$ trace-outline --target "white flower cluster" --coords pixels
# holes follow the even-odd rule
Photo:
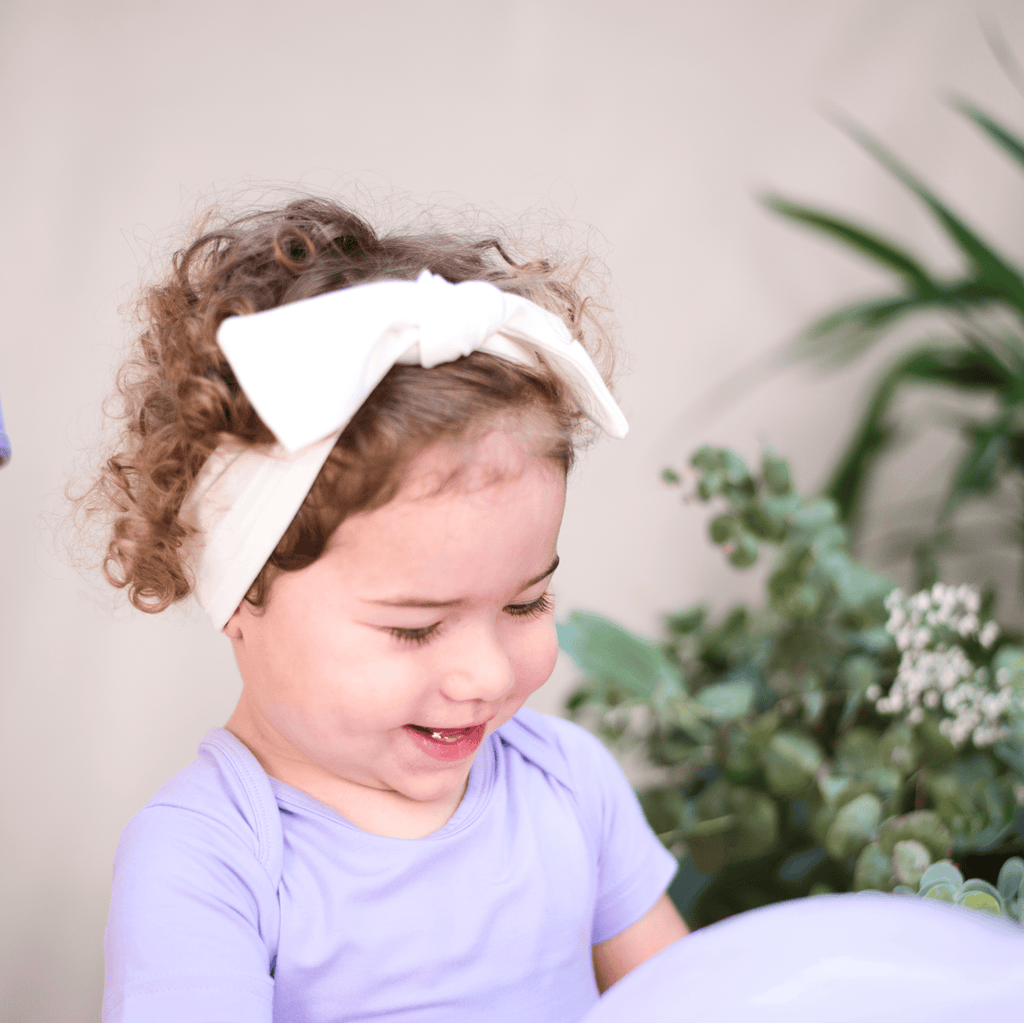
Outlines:
[[[958,748],[970,737],[976,747],[990,746],[1010,733],[999,721],[1015,698],[1007,671],[998,672],[995,691],[990,686],[988,669],[973,664],[958,641],[975,639],[987,649],[998,639],[999,627],[994,621],[980,622],[980,596],[975,588],[964,585],[956,587],[939,584],[908,597],[899,588],[892,591],[885,602],[890,615],[886,628],[895,638],[902,655],[897,675],[886,697],[875,683],[865,693],[880,714],[907,712],[907,720],[913,725],[923,720],[926,709],[936,710],[940,705],[950,715],[939,722],[939,729]]]

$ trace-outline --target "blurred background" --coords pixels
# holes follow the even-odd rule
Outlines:
[[[1015,0],[536,0],[352,3],[342,0],[140,3],[7,0],[0,8],[0,113],[6,157],[0,166],[8,241],[0,253],[6,324],[0,336],[0,399],[13,454],[0,474],[0,769],[11,794],[0,858],[0,1020],[69,1023],[98,1018],[103,979],[102,947],[113,853],[123,826],[161,784],[193,758],[204,731],[227,720],[241,687],[229,644],[195,607],[149,617],[123,605],[65,563],[52,527],[64,510],[60,491],[95,437],[125,331],[118,311],[197,209],[246,189],[293,186],[344,196],[370,213],[434,204],[542,232],[559,244],[588,248],[607,265],[627,359],[618,392],[632,432],[589,450],[571,482],[555,591],[560,615],[584,607],[654,636],[665,613],[700,599],[719,609],[754,592],[764,575],[731,571],[706,538],[707,509],[660,482],[664,467],[682,468],[698,444],[729,445],[752,461],[769,442],[790,459],[799,489],[810,493],[823,484],[852,432],[884,357],[873,354],[827,376],[800,365],[770,373],[768,357],[827,309],[886,288],[887,275],[766,209],[759,197],[770,191],[844,213],[925,252],[938,272],[954,272],[961,260],[925,210],[834,122],[843,115],[868,128],[1006,254],[1024,258],[1020,172],[948,103],[963,95],[1009,126],[1024,126],[1024,101],[985,38],[994,31],[1024,59],[1024,7]],[[860,553],[902,580],[908,571],[872,539],[910,489],[922,490],[957,457],[956,440],[927,430],[886,466],[873,493]],[[950,581],[1017,580],[1020,559],[968,554],[951,562]],[[531,705],[558,714],[575,672],[566,658]],[[1010,585],[999,617],[1020,619]]]

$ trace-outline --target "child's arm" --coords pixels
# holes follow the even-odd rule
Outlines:
[[[689,934],[689,929],[666,892],[659,899],[651,910],[635,923],[619,934],[592,947],[594,971],[599,992],[603,994],[608,988],[637,966],[679,939]]]

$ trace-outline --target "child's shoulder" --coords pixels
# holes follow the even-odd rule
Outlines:
[[[574,790],[581,784],[593,783],[602,775],[620,770],[612,755],[595,736],[579,725],[569,720],[523,706],[512,718],[498,729],[496,733],[502,742],[516,750],[521,756]]]
[[[247,853],[254,866],[258,863],[272,878],[280,873],[282,838],[278,807],[267,776],[249,750],[226,730],[218,728],[209,730],[199,747],[198,756],[162,786],[129,823],[122,836],[122,851],[138,845],[169,850],[183,847]]]

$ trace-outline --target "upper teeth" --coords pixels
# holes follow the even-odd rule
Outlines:
[[[453,742],[462,737],[466,730],[461,728],[456,734],[446,736],[438,730],[434,730],[421,726],[413,726],[424,733],[430,735],[433,739],[446,742]]]

